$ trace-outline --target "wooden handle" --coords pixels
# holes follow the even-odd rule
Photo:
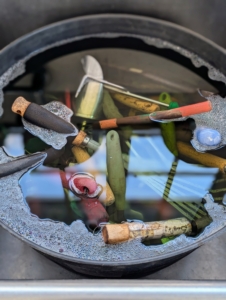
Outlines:
[[[22,170],[27,169],[25,168],[30,168],[36,164],[41,162],[42,159],[46,158],[46,153],[38,152],[39,153],[32,154],[25,156],[19,157],[16,159],[6,163],[0,164],[0,178],[11,175]]]
[[[127,223],[123,223],[125,224],[110,224],[103,227],[102,231],[102,235],[105,243],[108,244],[115,244],[129,240],[130,236],[130,234],[129,227]]]
[[[118,224],[108,224],[103,227],[102,234],[105,244],[114,244],[127,241],[130,239],[140,238],[145,239],[158,239],[163,237],[176,236],[182,234],[192,234],[192,226],[190,222],[185,218],[179,218],[170,220],[142,223],[134,222],[130,223]]]
[[[76,146],[81,146],[84,140],[87,135],[84,131],[81,130],[73,141],[72,144]]]
[[[114,100],[116,100],[125,105],[135,109],[141,111],[145,113],[151,113],[160,109],[159,106],[153,103],[152,103],[128,96],[122,95],[124,94],[115,93],[111,93],[111,97],[112,96]]]
[[[208,153],[201,153],[196,151],[193,147],[186,143],[179,141],[177,143],[177,148],[180,154],[192,159],[197,162],[203,165],[208,167],[219,168],[222,173],[226,173],[226,160],[224,159]]]

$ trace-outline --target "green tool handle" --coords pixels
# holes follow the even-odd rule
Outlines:
[[[106,140],[107,152],[107,162],[108,178],[109,184],[114,194],[115,198],[115,204],[117,211],[124,211],[126,206],[126,201],[125,197],[126,189],[126,182],[124,166],[122,156],[120,143],[119,136],[117,132],[113,130],[112,130],[108,132]]]

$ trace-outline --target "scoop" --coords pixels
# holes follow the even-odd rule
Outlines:
[[[121,94],[149,102],[164,106],[170,109],[173,108],[178,107],[178,103],[176,102],[172,102],[169,104],[163,103],[159,101],[145,97],[132,93],[124,87],[110,82],[105,80],[99,76],[96,75],[96,72],[94,72],[94,66],[98,65],[100,66],[98,62],[91,56],[86,56],[83,60],[83,66],[86,73],[86,74],[82,79],[78,88],[75,95],[75,98],[77,98],[81,91],[84,85],[91,81],[92,81],[104,84],[105,88],[112,91],[117,92]]]

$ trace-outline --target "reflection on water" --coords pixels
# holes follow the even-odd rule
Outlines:
[[[131,209],[136,210],[142,213],[145,221],[153,221],[161,219],[168,219],[181,216],[183,215],[163,199],[163,195],[170,169],[175,158],[166,147],[158,129],[149,130],[147,136],[138,136],[137,134],[131,137],[131,148],[129,152],[129,162],[127,167],[126,186],[126,200]],[[79,213],[79,198],[70,192],[66,194],[63,188],[60,176],[59,169],[46,166],[40,166],[40,167],[22,177],[20,183],[25,197],[31,207],[33,213],[37,214],[42,218],[48,218],[63,221],[69,224],[75,219],[82,215],[82,212]],[[177,166],[177,171],[172,183],[168,196],[169,202],[185,202],[201,204],[203,198],[211,187],[216,175],[218,171],[216,168],[206,168],[199,165],[191,164],[179,160]],[[106,152],[105,139],[103,139],[100,147],[92,157],[84,163],[71,165],[65,169],[66,173],[87,172],[91,173],[96,172],[96,181],[102,185],[106,185]],[[192,215],[188,207],[185,212]]]
[[[209,190],[217,190],[215,178],[222,181],[223,177],[217,168],[208,168],[181,156],[175,157],[169,150],[163,139],[159,124],[150,125],[123,127],[118,129],[126,178],[126,191],[125,196],[126,200],[125,215],[126,219],[139,219],[145,222],[158,221],[172,219],[179,217],[185,217],[190,221],[202,218],[207,214],[203,204],[203,198]],[[64,171],[68,180],[72,174],[79,172],[86,172],[94,175],[97,183],[103,187],[107,185],[108,177],[107,171],[106,136],[107,132],[91,128],[93,121],[76,116],[72,116],[72,123],[85,132],[100,145],[97,151],[88,150],[90,158],[81,163],[76,160],[71,150],[71,145],[66,146],[64,153],[57,159],[47,164],[41,166],[21,178],[20,183],[24,196],[30,207],[32,213],[43,219],[47,218],[71,224],[75,220],[82,219],[88,227],[89,215],[84,209],[88,209],[77,195],[62,186],[61,172]],[[172,73],[178,75],[179,82],[169,85],[169,72],[164,73],[163,64],[156,78],[145,76],[145,80],[141,79],[140,74],[151,65],[152,57],[146,66],[139,53],[134,54],[139,56],[140,60],[129,67],[127,58],[124,65],[120,59],[111,62],[102,58],[104,73],[115,78],[115,82],[124,85],[120,80],[127,82],[131,89],[134,85],[134,92],[147,94],[158,99],[160,93],[164,91],[171,92],[172,98],[177,100],[180,105],[191,103],[199,101],[196,94],[183,92],[178,88],[179,84],[182,88],[188,86],[192,91],[198,86],[204,88],[208,84],[190,73],[183,81],[181,78],[184,70],[180,70],[178,65],[174,66],[178,73]],[[73,99],[77,86],[72,82],[73,77],[68,76],[75,70],[71,67],[71,55],[67,61],[67,56],[45,65],[45,69],[53,72],[52,81],[43,86],[42,96],[32,93],[33,97],[41,104],[45,104],[55,99],[75,110],[77,100]],[[21,122],[17,120],[16,128],[9,125],[5,126],[5,132],[1,138],[3,144],[10,155],[16,156],[31,152],[44,151],[50,146],[44,145],[37,139],[29,144],[33,136],[21,128]],[[185,141],[189,144],[192,129],[194,125],[190,119],[182,124],[188,131],[181,131],[181,124],[176,125],[176,132],[177,140]],[[142,114],[142,112],[135,111],[120,102],[113,101],[120,115],[125,116],[133,114]],[[99,198],[102,210],[106,193],[105,189]],[[73,58],[77,65],[84,54],[77,54]],[[99,120],[106,119],[106,114],[102,112]],[[66,68],[69,74],[62,76],[65,72]],[[21,83],[26,82],[26,78],[22,78]],[[110,209],[105,207],[110,216]],[[110,70],[116,72],[111,76]],[[59,82],[59,75],[63,79]],[[155,83],[158,78],[163,79]],[[83,90],[83,94],[86,90],[87,86]],[[156,69],[160,65],[156,64]],[[17,88],[20,83],[16,83]],[[113,117],[118,117],[113,113]],[[143,73],[147,74],[148,70]],[[176,82],[176,78],[172,79]]]

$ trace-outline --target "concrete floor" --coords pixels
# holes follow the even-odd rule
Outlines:
[[[0,227],[0,280],[15,279],[13,280],[28,279],[38,279],[42,280],[53,279],[83,279],[87,278],[86,276],[71,272],[54,263],[35,251],[29,246],[12,236],[6,231]],[[226,280],[226,257],[225,253],[226,245],[226,233],[221,234],[223,235],[214,238],[208,242],[208,243],[174,264],[164,269],[143,278],[148,279],[159,279],[182,280]]]

